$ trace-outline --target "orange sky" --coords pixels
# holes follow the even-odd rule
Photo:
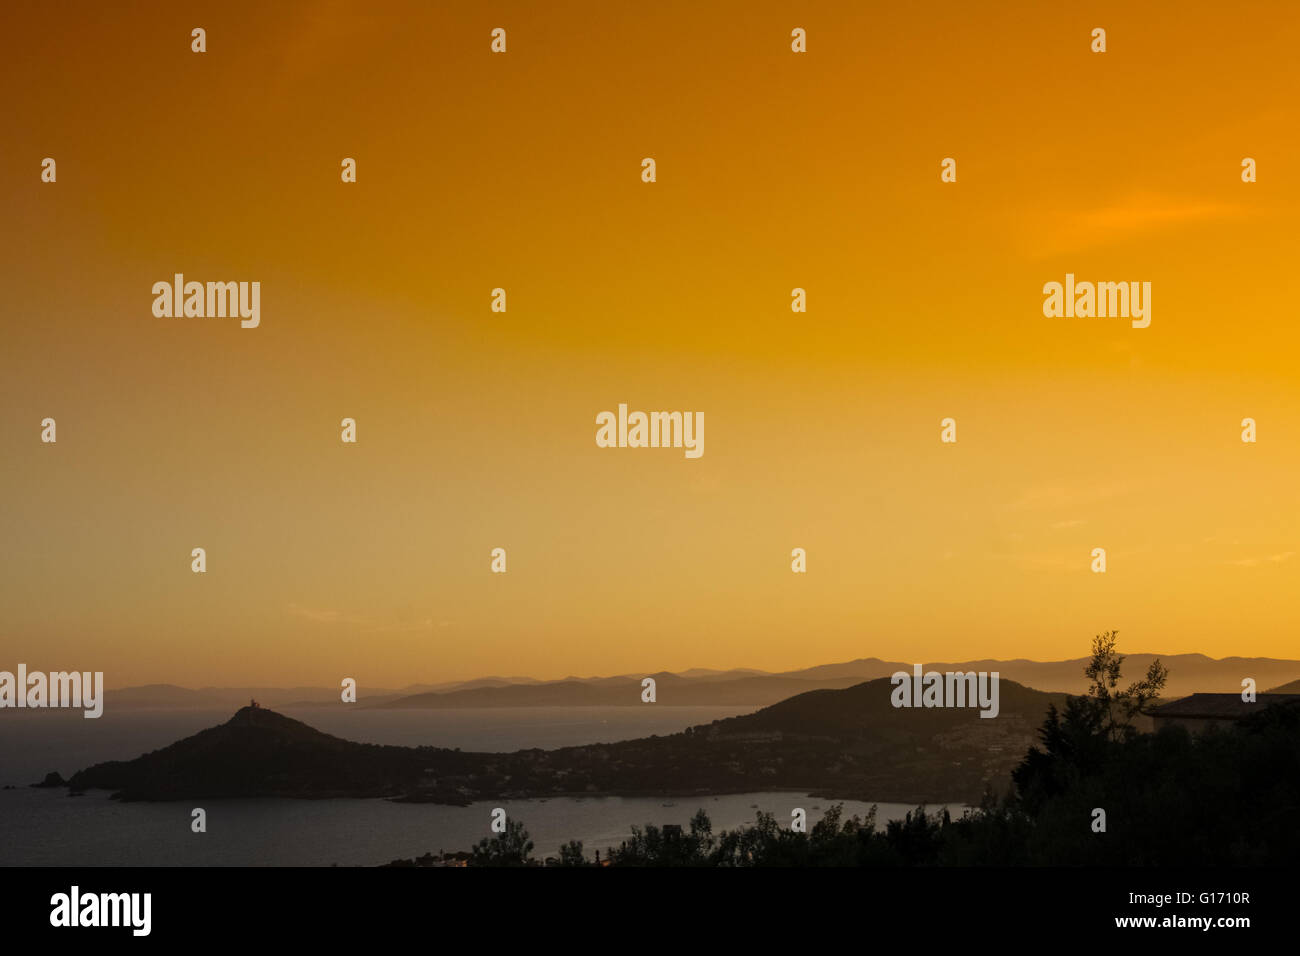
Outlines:
[[[0,668],[105,670],[107,683],[391,685],[505,673],[552,677],[708,666],[783,669],[866,656],[906,660],[1083,656],[1092,634],[1115,626],[1125,650],[1300,657],[1300,274],[1296,234],[1300,173],[1300,17],[1291,3],[1180,3],[1176,16],[1123,3],[1031,3],[832,4],[260,4],[28,6],[0,22],[3,349],[0,353]],[[596,448],[594,416],[618,406],[705,412],[706,453]],[[195,280],[260,280],[262,323],[153,317],[151,285],[179,271]],[[1152,282],[1152,320],[1044,318],[1042,286],[1070,272],[1089,280]],[[358,445],[339,443],[342,417],[358,419]],[[508,550],[508,574],[490,574],[489,551]],[[488,52],[494,26],[508,29],[508,53]],[[958,444],[939,443],[943,417],[958,420]],[[1108,573],[1089,572],[1091,548],[1107,548]],[[358,159],[358,183],[340,183],[342,157]],[[208,573],[190,573],[191,548],[207,548]],[[43,417],[57,418],[58,444],[39,442]],[[790,573],[794,546],[808,549],[809,573]],[[939,182],[942,157],[958,159],[958,182]],[[789,52],[794,26],[808,30],[808,54]],[[793,287],[808,289],[809,312],[789,311]],[[1245,416],[1260,423],[1257,445],[1239,441]],[[208,53],[190,52],[192,27],[208,30]],[[488,311],[495,286],[508,290],[508,313]],[[1240,182],[1244,156],[1258,160],[1259,182]],[[639,181],[644,156],[657,159],[658,183]],[[1108,53],[1088,50],[1096,26],[1108,29]],[[43,157],[57,159],[58,182],[39,181]]]

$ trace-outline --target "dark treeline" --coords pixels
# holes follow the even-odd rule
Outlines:
[[[878,829],[873,813],[844,819],[841,805],[833,807],[805,834],[779,824],[772,814],[758,812],[756,824],[714,834],[707,814],[700,809],[687,828],[633,827],[631,837],[606,852],[603,863],[616,866],[1145,865],[1244,865],[1292,863],[1300,854],[1300,706],[1274,705],[1225,729],[1194,735],[1174,726],[1142,735],[1132,722],[1157,696],[1168,675],[1157,660],[1142,680],[1118,691],[1122,656],[1116,653],[1113,631],[1095,638],[1087,674],[1092,682],[1088,695],[1070,698],[1062,710],[1052,707],[1039,732],[1040,744],[1030,749],[1013,774],[1014,790],[1000,799],[988,794],[980,807],[957,819],[921,808]],[[532,846],[522,825],[513,822],[508,832],[480,843],[472,852],[471,865],[527,865]],[[553,863],[572,866],[590,865],[579,842],[570,842]]]

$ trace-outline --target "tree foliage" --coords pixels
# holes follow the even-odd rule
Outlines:
[[[471,851],[470,865],[477,866],[512,867],[528,865],[534,845],[522,823],[513,819],[507,819],[504,832],[498,833],[491,838],[483,838]]]
[[[715,835],[703,809],[693,818],[689,834],[666,836],[659,827],[633,828],[632,837],[611,853],[614,865],[653,866],[1073,865],[1220,865],[1291,864],[1300,854],[1300,830],[1294,819],[1300,804],[1300,705],[1274,705],[1223,730],[1193,735],[1178,726],[1141,734],[1134,721],[1163,690],[1168,670],[1156,659],[1143,678],[1120,690],[1124,657],[1116,651],[1117,633],[1110,631],[1093,638],[1088,693],[1070,698],[1062,709],[1051,707],[1039,731],[1039,745],[1032,747],[1013,773],[1014,793],[999,799],[987,794],[981,805],[956,818],[921,807],[877,829],[874,813],[844,819],[842,805],[833,806],[807,833],[797,833],[760,810],[754,824]],[[1093,829],[1094,810],[1106,810],[1106,831]]]

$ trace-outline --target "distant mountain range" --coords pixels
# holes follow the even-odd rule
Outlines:
[[[340,703],[340,688],[312,686],[286,687],[208,687],[193,689],[171,684],[149,684],[106,690],[106,706],[123,709],[222,709],[244,705],[254,698],[265,707],[302,707],[335,704]],[[414,684],[401,688],[361,688],[358,697],[370,703],[426,693],[471,689],[482,687],[535,684],[541,682],[529,677],[488,677],[467,681],[432,684]]]
[[[77,772],[68,782],[73,791],[110,788],[122,799],[159,800],[231,797],[384,797],[401,801],[463,804],[482,799],[504,800],[565,795],[698,795],[771,790],[798,790],[825,797],[907,802],[975,802],[987,788],[1006,789],[1011,771],[1032,743],[1049,703],[1062,704],[1065,695],[1038,691],[1005,679],[1000,682],[1000,715],[990,720],[967,708],[895,708],[891,703],[892,682],[882,677],[846,688],[808,691],[749,715],[728,718],[671,735],[545,751],[535,749],[503,754],[361,744],[335,737],[265,708],[243,707],[227,722],[130,761],[105,762]],[[48,785],[61,783],[53,773]]]
[[[752,669],[714,670],[697,668],[677,673],[666,672],[544,681],[526,677],[487,677],[469,681],[410,685],[403,688],[358,688],[359,708],[432,708],[641,706],[641,681],[646,676],[656,679],[656,703],[665,706],[765,706],[807,691],[842,689],[901,670],[911,672],[912,663],[869,658],[776,673]],[[1294,686],[1300,679],[1300,661],[1268,658],[1212,658],[1199,654],[1161,655],[1144,653],[1127,655],[1124,664],[1124,682],[1139,679],[1156,656],[1171,670],[1164,697],[1175,698],[1198,692],[1240,692],[1243,678],[1254,678],[1258,690],[1285,692],[1279,685]],[[299,708],[340,704],[340,689],[327,687],[189,689],[172,685],[148,685],[106,691],[106,708],[217,709],[239,706],[254,698],[266,707]],[[1084,693],[1087,683],[1083,673],[1087,658],[1042,662],[1023,659],[925,663],[926,671],[998,671],[1002,678],[1049,692]]]

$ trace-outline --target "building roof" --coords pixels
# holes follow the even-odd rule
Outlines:
[[[1196,693],[1182,699],[1153,708],[1149,713],[1154,718],[1182,718],[1239,719],[1261,711],[1269,706],[1300,701],[1300,694],[1258,694],[1255,702],[1245,702],[1239,693]]]

